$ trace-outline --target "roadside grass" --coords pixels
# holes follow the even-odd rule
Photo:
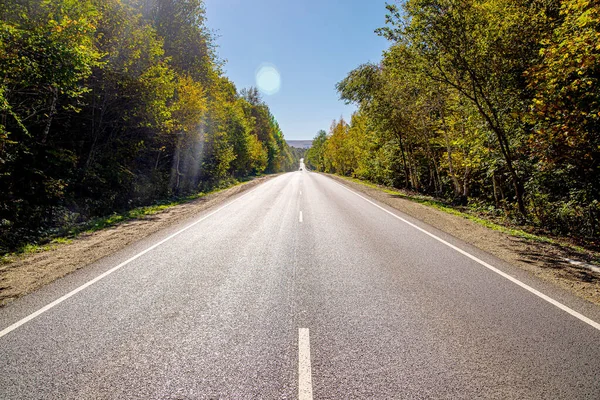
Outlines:
[[[67,244],[72,242],[76,238],[82,234],[91,233],[118,225],[128,221],[141,219],[161,212],[175,206],[191,202],[198,199],[238,186],[246,182],[251,179],[240,180],[236,180],[207,192],[199,192],[192,195],[172,198],[167,200],[159,201],[152,205],[139,207],[119,213],[114,213],[104,217],[95,218],[68,228],[63,229],[54,234],[45,237],[40,239],[39,243],[28,243],[22,246],[17,250],[13,252],[0,255],[0,264],[12,262],[18,256],[41,252],[51,250],[62,244]]]
[[[596,252],[577,245],[553,238],[524,231],[524,230],[510,227],[500,224],[470,213],[465,210],[460,210],[444,202],[425,195],[411,194],[363,180],[345,176],[335,175],[341,178],[364,186],[382,191],[385,193],[440,210],[446,213],[462,217],[493,230],[501,232],[512,236],[526,239],[535,242],[546,243],[573,251],[583,256],[592,257],[591,262],[600,265],[600,254]]]

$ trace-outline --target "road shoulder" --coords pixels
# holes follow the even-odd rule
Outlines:
[[[198,214],[222,203],[237,195],[250,189],[278,175],[269,175],[256,178],[248,182],[214,193],[202,197],[190,202],[173,206],[155,214],[132,220],[104,229],[89,233],[83,233],[69,242],[53,245],[51,249],[34,253],[17,256],[14,260],[0,265],[0,307],[13,301],[77,270],[81,269],[117,252],[132,244],[145,238],[159,231],[191,218]]]
[[[329,177],[358,192],[365,194],[379,202],[393,208],[482,250],[541,279],[600,306],[600,273],[591,270],[582,265],[576,265],[566,261],[578,258],[573,251],[555,244],[536,241],[526,238],[513,236],[504,232],[496,231],[457,215],[453,215],[428,206],[414,202],[393,194],[383,189],[365,185],[335,175],[325,174]]]

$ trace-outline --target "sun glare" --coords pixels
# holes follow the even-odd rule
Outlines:
[[[264,64],[257,70],[256,77],[256,84],[259,90],[264,93],[268,95],[272,95],[277,93],[280,89],[281,85],[281,77],[277,69],[274,65],[268,64]]]

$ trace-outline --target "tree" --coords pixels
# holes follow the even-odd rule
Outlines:
[[[544,11],[547,7],[543,0],[531,2],[513,0],[504,2],[476,0],[463,1],[455,0],[410,0],[405,3],[403,16],[395,5],[387,5],[389,12],[386,19],[390,26],[380,29],[379,33],[394,41],[405,43],[416,50],[427,66],[424,70],[433,79],[454,88],[471,101],[496,137],[497,143],[511,177],[519,210],[524,217],[527,213],[524,200],[523,172],[518,170],[519,165],[515,151],[523,137],[522,110],[526,109],[526,95],[523,74],[537,59],[540,39],[544,32],[543,25],[546,21]]]
[[[325,130],[320,130],[314,138],[312,142],[312,146],[307,150],[306,155],[306,162],[309,168],[321,171],[325,171],[325,164],[324,155],[325,147],[327,140],[327,134]]]
[[[0,253],[18,248],[21,244],[41,240],[94,217],[106,215],[174,196],[182,196],[219,187],[250,175],[290,169],[295,162],[277,122],[256,90],[249,91],[247,100],[224,75],[205,21],[204,2],[200,0],[83,0],[8,0],[0,4],[0,181]]]
[[[65,115],[80,110],[82,99],[89,89],[82,82],[99,63],[100,54],[93,45],[94,25],[98,16],[97,11],[89,1],[62,0],[54,2],[3,2],[0,8],[0,101],[0,185],[3,189],[0,194],[0,218],[3,228],[16,233],[15,240],[31,237],[31,229],[23,229],[23,225],[38,230],[54,217],[53,212],[58,203],[63,199],[68,182],[62,172],[73,168],[73,153],[69,149],[62,147],[56,133],[66,122]],[[14,244],[9,238],[8,244],[0,243],[0,248]]]
[[[541,60],[527,71],[529,88],[534,94],[529,120],[534,127],[528,142],[536,159],[536,174],[530,185],[536,193],[534,200],[536,217],[543,223],[564,232],[567,227],[575,224],[592,236],[598,231],[600,214],[600,6],[595,1],[567,0],[562,3],[555,27],[542,42]],[[570,219],[569,223],[565,223],[564,219]]]

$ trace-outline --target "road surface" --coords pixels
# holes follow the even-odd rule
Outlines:
[[[457,240],[353,192],[324,175],[299,171],[278,176],[225,204],[216,207],[183,224],[153,236],[0,309],[0,398],[5,399],[422,399],[599,399],[600,391],[600,319],[597,309]]]

